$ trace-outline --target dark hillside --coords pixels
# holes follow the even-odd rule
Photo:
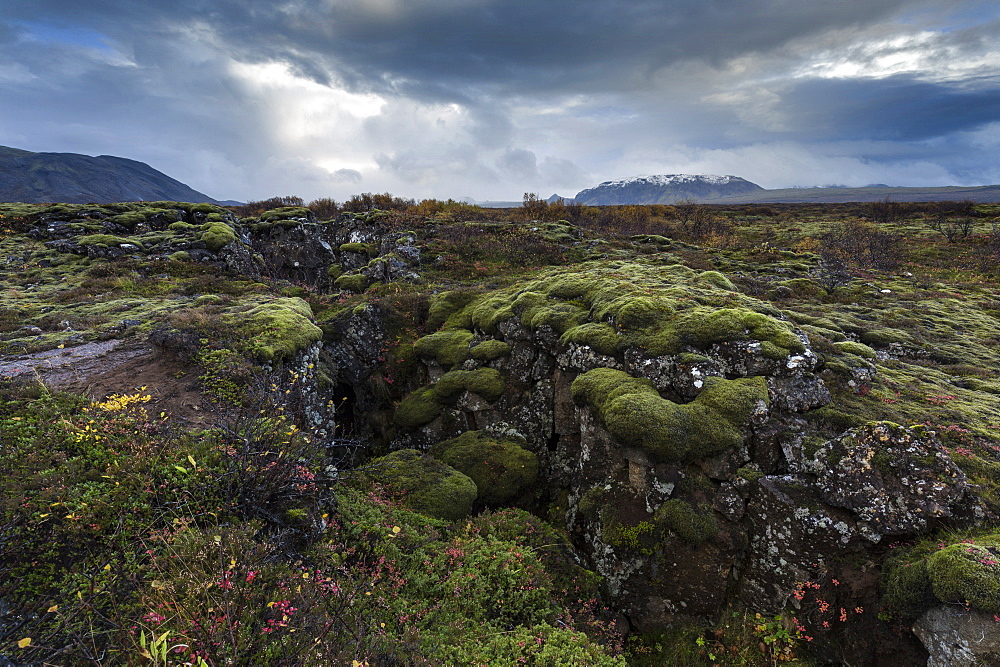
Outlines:
[[[221,203],[205,195],[141,162],[113,156],[91,156],[69,153],[36,153],[0,146],[0,201],[22,202],[106,203],[132,201],[153,201],[164,200]]]

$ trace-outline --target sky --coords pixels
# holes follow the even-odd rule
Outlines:
[[[33,151],[113,155],[142,161],[216,199],[253,200],[285,195],[342,200],[360,192],[385,192],[416,199],[520,200],[524,192],[569,196],[606,180],[646,174],[699,173],[741,176],[766,188],[820,185],[979,185],[1000,183],[1000,3],[969,0],[4,0],[0,4],[0,144]]]

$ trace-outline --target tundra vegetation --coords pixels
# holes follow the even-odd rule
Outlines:
[[[940,603],[997,614],[1000,585],[1000,206],[963,203],[584,207],[527,196],[519,209],[488,209],[453,201],[415,201],[370,192],[343,202],[280,197],[232,208],[173,202],[80,205],[0,204],[0,656],[17,664],[286,665],[346,664],[645,665],[827,664],[829,655],[874,655],[869,638],[907,637],[909,655],[921,655],[909,624]],[[904,530],[864,555],[835,553],[798,583],[780,609],[756,608],[733,596],[717,614],[684,615],[657,626],[622,611],[595,552],[571,528],[600,525],[605,548],[657,563],[667,545],[694,562],[718,545],[724,519],[715,500],[723,482],[705,461],[745,447],[755,424],[774,406],[765,372],[711,372],[688,388],[668,388],[628,370],[628,359],[671,359],[677,368],[702,368],[718,350],[749,349],[764,368],[790,368],[811,353],[830,400],[799,415],[801,457],[843,466],[877,421],[935,433],[945,461],[925,454],[927,467],[967,477],[979,505],[974,518],[945,517]],[[583,492],[547,489],[562,441],[537,448],[517,429],[492,420],[558,371],[536,364],[530,383],[513,372],[533,338],[566,356],[582,351],[607,363],[575,368],[565,380],[567,405],[602,428],[634,460],[678,472],[672,497],[638,517],[619,504],[620,482],[595,483]],[[160,365],[114,387],[100,382],[104,368],[75,379],[54,373],[55,361],[87,347],[156,353]],[[732,489],[755,489],[783,464],[752,459],[725,479]],[[869,468],[893,469],[892,451],[872,446]],[[182,386],[197,403],[181,407],[156,382]]]

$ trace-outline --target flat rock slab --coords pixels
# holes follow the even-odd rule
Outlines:
[[[207,422],[213,409],[206,405],[198,390],[197,368],[183,363],[172,354],[147,343],[114,339],[24,355],[5,355],[0,358],[0,378],[29,382],[38,381],[51,389],[83,393],[95,401],[113,394],[132,394],[142,391],[153,397],[146,409],[152,414],[163,412],[195,422]]]
[[[48,385],[61,385],[97,374],[107,369],[109,364],[115,365],[149,352],[148,348],[118,349],[124,347],[124,342],[120,340],[108,340],[59,349],[55,349],[26,355],[6,356],[0,360],[0,377],[9,378],[39,377]]]

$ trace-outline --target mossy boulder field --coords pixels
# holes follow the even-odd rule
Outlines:
[[[902,203],[889,219],[869,204],[700,206],[695,227],[689,211],[666,205],[595,207],[538,201],[510,210],[365,194],[342,203],[281,198],[234,207],[174,202],[103,204],[0,204],[0,486],[0,664],[132,665],[749,665],[997,665],[1000,652],[1000,206]],[[942,224],[958,214],[966,235],[943,235]]]

